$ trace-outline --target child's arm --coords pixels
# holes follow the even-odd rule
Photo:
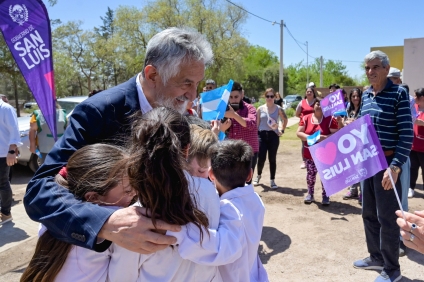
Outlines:
[[[172,232],[168,231],[167,234],[177,237],[178,250],[182,258],[204,265],[216,266],[228,264],[233,262],[241,257],[244,238],[244,229],[241,219],[241,215],[237,208],[228,200],[222,200],[220,203],[220,220],[218,230],[208,229],[209,233],[203,228],[203,240],[200,245],[200,234],[199,230],[195,225],[191,223],[182,227],[182,232]]]

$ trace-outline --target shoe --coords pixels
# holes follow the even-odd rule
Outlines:
[[[383,270],[379,276],[373,281],[376,282],[393,282],[400,281],[402,277],[400,270],[397,270],[392,273],[392,275],[387,274],[385,270]]]
[[[273,189],[277,189],[278,187],[278,185],[276,185],[274,180],[272,179],[271,178],[270,184],[270,188]]]
[[[11,213],[10,215],[6,215],[2,213],[0,213],[0,225],[1,225],[7,222],[12,221],[12,218],[13,220]]]
[[[354,267],[359,269],[372,270],[382,270],[384,269],[383,264],[383,262],[377,261],[372,260],[370,257],[367,257],[367,258],[355,261],[353,264]]]
[[[351,199],[358,198],[358,191],[354,192],[352,192],[349,188],[349,190],[343,197],[344,201],[345,200]]]
[[[323,196],[322,202],[322,206],[323,205],[327,206],[330,205],[330,198],[327,196]]]
[[[358,200],[358,204],[362,206],[362,194],[359,194]]]
[[[307,194],[304,200],[305,205],[306,204],[310,204],[315,201],[314,198],[314,196],[310,194]]]
[[[409,188],[408,193],[408,198],[412,198],[413,197],[415,192],[414,189]]]
[[[257,176],[253,182],[253,185],[256,185],[254,186],[258,185],[261,178],[261,175],[257,175]]]
[[[306,167],[306,165],[304,161],[300,166],[301,169],[305,169]]]

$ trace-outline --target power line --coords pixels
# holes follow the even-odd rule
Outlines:
[[[255,14],[236,4],[228,0],[224,0],[227,2],[235,6],[253,16],[258,18],[262,20],[274,24],[272,25],[277,24],[281,26],[281,24],[276,21],[272,21],[264,18]],[[312,56],[301,47],[299,43],[306,45],[306,44],[296,39],[292,34],[285,23],[283,25],[286,29],[288,32],[290,36],[295,42],[300,49],[311,58],[316,59],[317,57]],[[345,62],[362,63],[361,61],[343,60],[323,59],[327,61],[329,60]]]
[[[226,1],[242,10],[243,10],[249,14],[254,16],[265,21],[270,23],[274,24],[278,23],[275,21],[271,21],[257,15],[252,13],[240,6],[239,6],[236,4],[228,0],[226,0]]]

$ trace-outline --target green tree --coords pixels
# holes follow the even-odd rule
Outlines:
[[[343,87],[344,86],[349,86],[356,85],[356,81],[348,75],[346,67],[341,61],[326,60],[323,66],[323,81],[324,87],[326,87],[333,83],[336,83]],[[304,94],[307,82],[307,71],[306,67],[303,63],[303,61],[299,62],[300,63],[290,65],[286,69],[287,77],[287,90],[289,91],[284,94],[293,94],[291,93]],[[316,84],[320,79],[320,62],[317,58],[309,67],[309,81],[314,81]]]
[[[54,46],[57,51],[68,56],[72,61],[72,66],[75,67],[79,74],[80,93],[92,91],[93,86],[98,80],[99,73],[97,73],[99,65],[102,61],[102,53],[98,51],[101,50],[101,46],[97,45],[96,34],[92,31],[83,31],[81,28],[81,22],[69,22],[56,28],[54,32]]]
[[[245,95],[250,97],[252,96],[258,98],[265,89],[269,87],[273,87],[270,83],[272,80],[269,72],[265,76],[264,71],[269,67],[276,64],[279,65],[277,56],[271,51],[263,47],[259,46],[252,46],[254,45],[248,47],[248,51],[244,58],[243,63],[243,69],[245,73],[245,77],[243,78],[242,83],[245,89]],[[277,87],[278,85],[278,78],[277,80]]]

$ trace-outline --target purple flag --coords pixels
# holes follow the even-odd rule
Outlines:
[[[325,140],[309,148],[310,151],[328,196],[336,193],[351,185],[373,176],[380,171],[388,167],[387,163],[374,127],[369,116],[370,115],[366,115],[346,126]]]
[[[46,8],[41,0],[0,0],[0,30],[2,31],[5,41],[30,89],[56,141],[57,138],[56,122],[55,91],[52,52],[51,32],[50,23]]]
[[[335,112],[346,110],[344,103],[344,99],[343,94],[341,90],[335,90],[337,91],[331,93],[324,98],[320,103],[323,113],[324,117],[332,116]]]

